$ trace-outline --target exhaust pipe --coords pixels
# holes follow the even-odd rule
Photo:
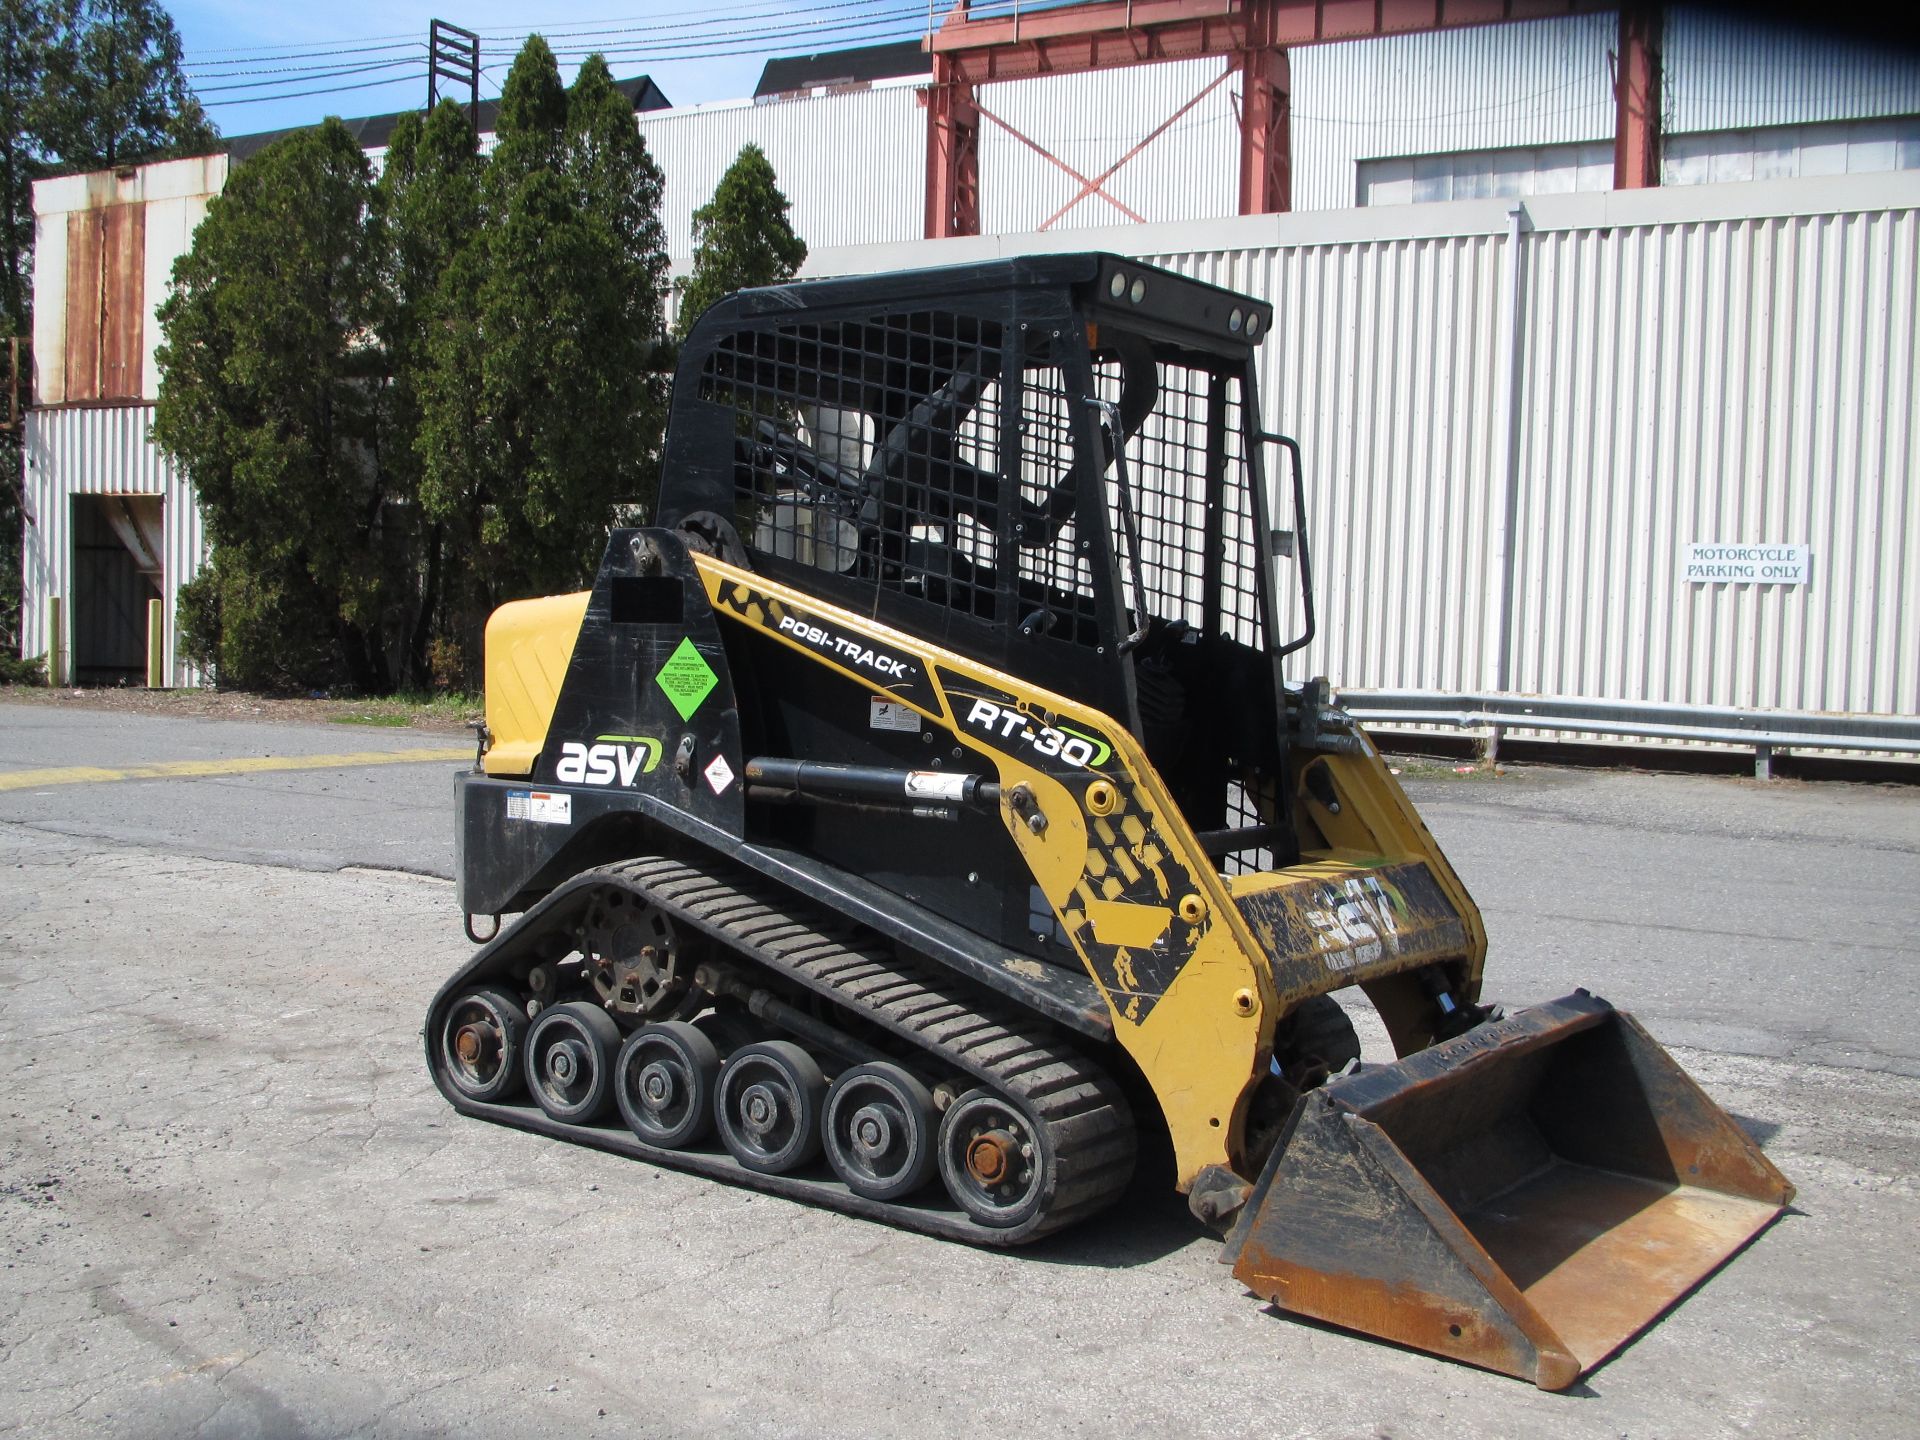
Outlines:
[[[1391,1064],[1335,1079],[1300,1099],[1222,1254],[1238,1281],[1281,1309],[1563,1390],[1598,1365],[1762,1231],[1792,1201],[1794,1189],[1748,1137],[1631,1017],[1583,991],[1473,1030]]]

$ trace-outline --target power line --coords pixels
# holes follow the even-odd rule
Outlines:
[[[910,5],[904,9],[861,18],[827,20],[768,29],[727,30],[713,36],[653,42],[633,41],[603,45],[586,43],[553,47],[556,57],[598,53],[629,58],[667,55],[673,58],[699,58],[703,55],[745,53],[767,49],[770,43],[796,39],[843,37],[865,31],[881,30],[903,35],[918,34],[924,10]],[[483,47],[483,54],[502,59],[518,52],[516,46]],[[903,24],[903,17],[911,18],[912,24]]]
[[[766,19],[791,20],[849,10],[871,11],[877,0],[834,0],[830,3],[799,7],[768,4],[768,0],[750,0],[746,4],[658,13],[651,17],[616,17],[600,21],[581,21],[539,28],[537,32],[518,26],[477,27],[477,33],[496,39],[523,38],[532,33],[573,40],[566,48],[573,50],[592,37],[647,35],[710,27],[723,37],[745,36],[758,33],[750,22]],[[249,47],[227,47],[197,51],[183,63],[189,71],[346,54],[361,54],[423,44],[416,35],[401,34],[340,39],[336,44],[313,48],[313,41]],[[895,18],[904,14],[925,17],[924,5],[869,14],[866,21]],[[233,59],[204,59],[200,56],[238,56]]]
[[[350,85],[324,87],[316,89],[216,102],[205,108],[233,108],[307,96],[328,95],[414,83],[414,77],[395,77],[386,79]]]
[[[409,70],[417,69],[418,60],[411,59],[379,62],[337,69],[303,77],[303,79],[324,79],[405,68]],[[257,80],[225,85],[197,87],[196,93],[200,95],[271,88],[297,82],[282,80]]]
[[[849,39],[893,38],[888,34],[918,34],[924,21],[925,8],[910,3],[898,9],[871,11],[871,0],[844,0],[837,4],[771,12],[796,19],[794,24],[770,28],[738,23],[713,27],[710,18],[727,12],[707,12],[703,22],[596,30],[576,27],[573,34],[584,37],[677,32],[706,27],[708,34],[649,43],[641,40],[600,46],[583,40],[556,48],[556,59],[575,60],[594,52],[625,61],[721,58],[758,53],[801,38],[840,44]],[[415,54],[402,58],[378,59],[396,48],[335,47],[331,52],[304,52],[305,57],[317,58],[324,53],[368,56],[363,65],[258,66],[258,62],[304,57],[291,54],[226,61],[227,72],[209,78],[241,80],[257,75],[281,78],[199,87],[202,94],[222,94],[401,68],[424,61],[424,46],[414,41]],[[250,98],[208,101],[209,109],[370,88],[378,84],[403,84],[402,76],[389,81],[282,91]],[[768,16],[769,12],[749,5],[727,16],[735,23]],[[484,57],[509,62],[520,47],[483,47]],[[865,13],[827,16],[827,12],[857,10]]]
[[[370,55],[400,51],[424,52],[425,41],[416,38],[406,42],[380,45],[346,46],[281,54],[257,54],[231,60],[201,62],[189,60],[183,62],[183,69],[193,72],[210,71],[234,71],[238,73],[276,73],[271,71],[249,72],[239,68],[302,59],[343,56]],[[321,68],[293,66],[289,69]]]
[[[710,7],[659,13],[651,17],[618,17],[595,21],[580,21],[542,28],[537,32],[544,36],[565,35],[637,33],[689,28],[707,20],[724,19],[735,21],[868,8],[878,0],[835,0],[831,3],[806,6],[775,5],[769,10],[766,0],[751,0],[745,5]],[[530,33],[523,27],[505,26],[486,27],[475,27],[483,35],[512,36]],[[641,19],[676,20],[682,17],[696,17],[683,25],[637,24]],[[923,16],[928,12],[922,3],[913,12]]]

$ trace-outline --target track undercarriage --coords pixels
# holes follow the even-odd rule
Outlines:
[[[1103,1069],[1033,1019],[756,878],[711,863],[645,858],[582,873],[500,934],[440,991],[426,1024],[429,1065],[442,1094],[461,1112],[948,1238],[1001,1247],[1030,1241],[1108,1206],[1126,1187],[1135,1165],[1136,1125],[1123,1094]]]

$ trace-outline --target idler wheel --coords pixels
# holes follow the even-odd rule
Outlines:
[[[942,1118],[937,1145],[938,1163],[944,1183],[955,1202],[978,1223],[995,1228],[1011,1228],[1027,1222],[1048,1203],[1054,1189],[1054,1157],[1038,1127],[1014,1103],[990,1091],[977,1088],[959,1097]]]
[[[440,1034],[440,1060],[447,1078],[463,1096],[478,1102],[498,1102],[514,1097],[523,1082],[521,1056],[529,1024],[524,1006],[515,997],[499,989],[483,988],[464,993],[447,1007]]]
[[[640,1026],[627,1038],[616,1059],[614,1089],[620,1112],[633,1133],[648,1144],[674,1149],[691,1146],[706,1136],[712,1124],[715,1088],[721,1067],[719,1052],[707,1034],[687,1022],[664,1022]]]
[[[821,1143],[821,1112],[827,1084],[818,1064],[799,1045],[785,1040],[751,1044],[733,1053],[720,1072],[715,1108],[721,1139],[730,1153],[744,1166],[759,1173],[780,1174],[798,1169],[817,1156]]]
[[[888,1202],[908,1196],[929,1181],[936,1167],[937,1120],[932,1096],[921,1082],[899,1065],[882,1062],[860,1065],[839,1075],[827,1094],[823,1133],[827,1157],[835,1172],[858,1196]]]
[[[525,1067],[528,1086],[540,1108],[554,1120],[571,1124],[591,1124],[603,1117],[614,1102],[612,1074],[621,1036],[617,1025],[599,1006],[576,1001],[543,1010],[528,1033]]]

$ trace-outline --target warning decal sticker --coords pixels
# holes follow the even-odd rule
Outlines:
[[[688,720],[718,683],[716,673],[688,637],[683,639],[656,676],[656,682],[669,699],[683,721]]]

